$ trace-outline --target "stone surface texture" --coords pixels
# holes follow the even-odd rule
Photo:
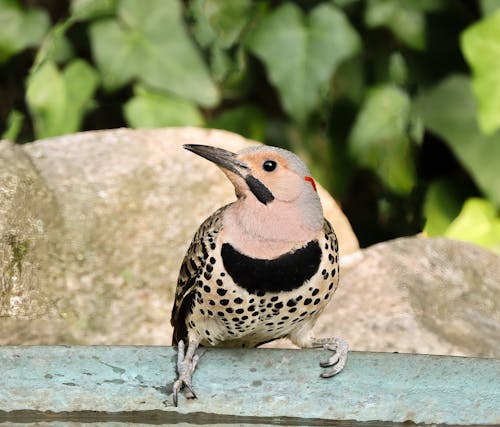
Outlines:
[[[492,252],[469,243],[440,238],[432,239],[409,237],[381,243],[344,257],[344,269],[341,264],[341,283],[334,299],[318,322],[317,327],[319,333],[326,336],[332,332],[348,340],[353,349],[371,351],[397,351],[402,352],[472,356],[500,357],[500,257]]]
[[[149,426],[153,425],[267,427],[274,425],[307,426],[436,426],[453,425],[474,426],[497,425],[500,421],[500,360],[477,358],[443,357],[425,355],[351,352],[349,363],[340,375],[326,379],[320,377],[319,361],[329,356],[324,350],[254,349],[205,349],[197,367],[193,384],[199,399],[188,400],[181,394],[178,408],[173,405],[170,383],[174,378],[176,355],[173,347],[116,347],[102,346],[11,347],[0,347],[0,377],[3,383],[0,398],[0,425],[17,426],[24,422],[32,426],[98,426],[102,427]]]

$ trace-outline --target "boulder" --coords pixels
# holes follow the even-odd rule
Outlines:
[[[359,350],[494,357],[500,357],[500,256],[490,251],[469,243],[442,238],[407,237],[381,243],[345,257],[341,271],[341,284],[334,298],[317,324],[318,334],[323,336],[336,335],[344,337],[353,349]]]
[[[52,266],[61,262],[61,256],[59,235],[62,225],[62,219],[59,213],[56,200],[34,166],[30,158],[20,146],[4,142],[0,146],[0,319],[16,317],[22,319],[56,314],[55,308],[48,300],[53,274],[58,272]],[[60,288],[57,293],[64,290]]]
[[[190,128],[149,130],[122,129],[74,134],[18,146],[5,141],[0,143],[0,261],[2,282],[0,297],[0,344],[169,344],[171,333],[169,321],[178,270],[193,235],[201,221],[219,207],[234,200],[234,189],[224,175],[214,165],[183,149],[184,142],[216,145],[235,151],[254,143],[230,132]],[[346,218],[328,193],[319,189],[325,204],[325,215],[332,221],[339,235],[342,253],[358,249],[357,240]]]
[[[254,143],[234,134],[222,131],[190,128],[149,130],[122,129],[82,133],[44,140],[20,146],[4,141],[0,143],[0,344],[54,344],[161,345],[170,344],[171,330],[169,321],[178,270],[192,236],[203,219],[220,206],[234,200],[233,188],[222,173],[210,163],[182,149],[183,143],[197,143],[220,146],[235,151]],[[339,236],[341,251],[341,284],[332,302],[320,318],[316,327],[318,336],[343,336],[354,350],[389,351],[500,357],[500,256],[471,244],[444,239],[400,238],[360,250],[349,223],[334,200],[320,187],[326,217],[331,220]],[[267,346],[290,347],[291,343],[281,340]]]

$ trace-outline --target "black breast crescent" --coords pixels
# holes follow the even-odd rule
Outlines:
[[[241,253],[228,243],[222,245],[221,253],[225,269],[236,284],[253,294],[260,291],[271,292],[291,291],[301,286],[317,272],[322,259],[322,252],[317,240],[312,240],[307,245],[294,251],[286,253],[274,259],[260,259],[247,256]]]

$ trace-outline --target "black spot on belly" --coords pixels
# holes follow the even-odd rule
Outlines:
[[[290,291],[299,287],[307,280],[311,278],[318,270],[321,260],[321,249],[317,241],[315,240],[309,242],[306,246],[295,251],[284,254],[277,258],[270,260],[249,257],[239,252],[231,245],[227,243],[222,245],[221,253],[225,269],[236,284],[244,288],[250,293]]]

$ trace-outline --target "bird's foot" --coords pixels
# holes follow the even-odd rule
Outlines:
[[[199,359],[199,356],[194,354],[196,350],[197,345],[190,343],[187,351],[185,354],[185,346],[182,340],[178,344],[178,352],[177,367],[178,377],[173,386],[173,401],[175,406],[178,407],[178,394],[181,389],[185,387],[188,390],[185,395],[187,399],[196,399],[197,397],[193,389],[191,378]]]
[[[347,342],[337,337],[327,338],[316,339],[313,344],[316,347],[322,347],[326,350],[333,351],[334,353],[326,362],[320,362],[320,366],[323,368],[332,368],[325,371],[321,374],[321,377],[326,378],[332,377],[342,371],[347,361],[348,350],[348,346]]]

